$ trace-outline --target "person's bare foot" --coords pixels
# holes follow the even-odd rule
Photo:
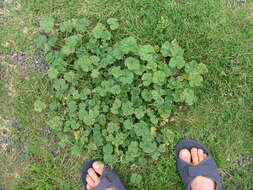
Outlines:
[[[199,164],[208,157],[204,152],[202,149],[192,148],[190,151],[186,149],[182,149],[179,153],[179,159],[183,161],[193,165],[197,165]],[[201,176],[197,176],[192,182],[190,186],[191,188],[191,190],[214,190],[215,188],[215,183],[212,179]]]
[[[92,168],[91,167],[88,171],[88,175],[86,177],[87,184],[86,189],[89,190],[93,190],[100,182],[100,178],[97,174],[102,175],[104,168],[105,167],[103,163],[98,161],[97,161],[93,163]],[[109,189],[105,189],[108,190],[117,190],[113,188],[107,188]]]

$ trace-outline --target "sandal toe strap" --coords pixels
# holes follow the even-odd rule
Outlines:
[[[101,179],[100,183],[96,186],[94,190],[104,190],[108,188],[116,188],[118,190],[125,190],[125,188],[121,182],[118,176],[111,170],[107,167],[105,167],[102,176],[101,174]]]
[[[102,176],[104,177],[101,177],[100,183],[96,186],[94,190],[104,190],[111,187],[112,185],[112,181],[106,176]]]
[[[189,178],[193,179],[198,176],[201,176],[209,178],[216,182],[216,190],[220,190],[221,188],[220,176],[219,175],[215,162],[212,157],[209,157],[209,158],[202,163],[202,164],[195,166],[188,166],[186,170],[187,170],[187,175],[188,173]]]

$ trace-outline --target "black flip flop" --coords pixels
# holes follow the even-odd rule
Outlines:
[[[183,183],[185,188],[185,190],[190,190],[190,187],[191,183],[195,177],[199,176],[203,176],[212,179],[216,184],[216,190],[222,190],[221,180],[219,175],[218,172],[216,164],[209,151],[205,146],[201,144],[196,141],[190,140],[183,140],[177,144],[176,147],[176,154],[177,168],[180,174]],[[190,151],[193,147],[200,149],[202,149],[207,155],[208,156],[206,160],[202,161],[199,165],[194,166],[183,161],[179,159],[179,152],[183,149],[187,149]]]

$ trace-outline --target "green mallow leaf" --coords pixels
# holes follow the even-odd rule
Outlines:
[[[133,71],[137,71],[140,70],[141,67],[140,62],[138,59],[132,57],[128,57],[125,61],[125,64],[129,70]]]
[[[110,71],[111,76],[112,75],[117,79],[123,75],[123,72],[119,66],[115,67],[112,67]]]
[[[61,50],[62,53],[66,55],[69,55],[75,52],[75,47],[71,46],[63,46]]]
[[[111,30],[116,30],[119,26],[119,24],[118,19],[114,18],[109,18],[107,21],[107,23],[110,27]]]
[[[119,108],[120,108],[122,103],[121,102],[119,99],[116,99],[113,103],[111,110],[112,113],[114,114],[118,114],[119,110]]]
[[[155,58],[155,54],[156,56],[154,49],[151,45],[142,45],[144,46],[140,46],[138,52],[138,54],[143,61],[153,61]]]
[[[154,142],[145,140],[145,141],[140,142],[140,148],[146,153],[150,154],[156,151],[157,147],[156,143]]]
[[[57,77],[59,73],[54,67],[50,67],[47,72],[48,75],[50,79],[57,79]]]
[[[141,184],[143,179],[141,175],[137,173],[133,173],[130,178],[130,183],[134,185],[140,185]]]
[[[162,131],[163,137],[165,143],[169,143],[174,142],[174,139],[176,135],[175,134],[171,129],[165,128],[167,129],[165,129]]]
[[[124,121],[123,124],[124,128],[130,130],[134,128],[134,125],[131,119],[128,119]]]
[[[71,83],[76,83],[77,79],[78,81],[78,76],[72,71],[68,72],[64,74],[64,79],[67,81]]]
[[[67,38],[66,43],[66,45],[73,47],[75,47],[76,46],[79,41],[80,43],[82,36],[78,34],[77,35],[73,35]]]
[[[191,62],[185,65],[185,70],[184,68],[185,72],[190,73],[190,72],[194,72],[198,71],[198,67],[199,67],[197,62],[195,61],[191,61]]]
[[[40,22],[40,27],[47,33],[49,33],[53,31],[54,23],[54,18],[50,17],[49,17],[42,19]]]
[[[74,27],[72,22],[70,21],[66,21],[60,24],[60,31],[62,32],[71,33]]]
[[[76,155],[80,155],[83,149],[82,145],[80,143],[76,143],[76,144],[72,146],[70,150],[72,154],[78,156]]]
[[[112,36],[112,35],[105,27],[105,26],[99,23],[92,31],[92,36],[97,39],[110,40]]]
[[[153,77],[152,73],[144,73],[142,77],[144,87],[145,86],[149,86],[153,81]]]
[[[192,89],[186,88],[188,89],[184,89],[182,94],[181,95],[181,99],[187,103],[187,104],[192,105],[193,105],[196,100],[196,98],[194,94],[194,91]]]
[[[149,90],[145,89],[144,89],[141,94],[142,98],[146,101],[148,102],[152,100],[151,92]]]
[[[87,72],[92,71],[93,69],[93,65],[89,57],[87,56],[83,56],[78,59],[76,65],[77,63],[80,67],[82,71]]]
[[[64,46],[62,47],[61,52],[63,54],[67,56],[75,52],[76,47],[79,41],[80,43],[81,39],[82,36],[78,35],[74,35],[69,37],[66,40],[66,42]]]
[[[143,121],[140,122],[135,124],[134,126],[134,130],[137,136],[141,137],[148,138],[149,135],[150,137],[150,131],[148,126],[147,123],[146,123]],[[152,140],[151,138],[150,140]]]
[[[131,71],[127,70],[123,70],[122,72],[122,76],[119,77],[119,81],[123,83],[124,84],[131,84],[132,83],[134,79],[134,75]]]
[[[113,152],[113,146],[110,144],[105,144],[107,145],[103,146],[103,150],[104,154],[112,154]]]
[[[113,94],[117,95],[121,93],[121,89],[120,85],[115,85],[111,87],[110,92]]]
[[[175,67],[179,69],[183,68],[184,67],[186,63],[183,57],[181,56],[174,56],[176,57],[172,57],[169,63],[169,65],[171,68],[175,68]]]
[[[190,73],[188,78],[190,86],[193,87],[197,86],[201,86],[201,85],[203,81],[203,77],[197,72],[193,72],[191,73]]]
[[[162,119],[163,118],[166,119],[164,118],[169,118],[171,114],[171,106],[170,106],[166,104],[163,104],[159,106],[158,111]]]
[[[128,101],[122,104],[122,111],[124,116],[129,116],[133,114],[134,112],[133,103],[129,101]]]
[[[202,63],[201,62],[198,66],[198,72],[203,75],[209,72],[208,71],[208,70],[206,65]]]
[[[134,112],[137,119],[140,119],[144,117],[145,113],[145,108],[144,107],[140,107],[134,110],[136,111]]]
[[[164,84],[164,83],[166,79],[166,74],[162,71],[155,71],[153,77],[152,81],[153,81],[154,84]]]
[[[153,61],[149,62],[148,62],[146,66],[147,68],[147,69],[155,71],[157,68],[157,63]]]
[[[181,47],[176,45],[172,45],[170,48],[171,53],[172,57],[181,56],[183,56],[184,52],[182,48]]]
[[[97,150],[97,145],[94,143],[89,143],[87,147],[89,152],[96,150]]]
[[[104,154],[103,158],[105,163],[112,163],[116,162],[117,158],[115,155],[111,154]]]
[[[94,78],[98,78],[100,73],[99,74],[99,70],[95,69],[96,70],[92,70],[91,77]]]
[[[166,41],[162,46],[160,51],[164,57],[171,57],[172,55],[172,51],[171,53],[172,46],[170,42]]]
[[[90,24],[90,22],[87,18],[83,18],[79,20],[78,20],[76,24],[76,31],[79,33],[83,33],[88,30],[87,29],[87,28]]]
[[[140,153],[139,144],[137,141],[131,141],[131,142],[128,147],[128,150],[127,150],[125,158],[127,162],[133,162],[138,156],[139,158]]]
[[[55,116],[48,121],[48,125],[53,129],[57,130],[61,130],[61,128],[63,124],[63,118],[59,116]]]
[[[126,37],[128,38],[125,38],[119,42],[119,48],[118,50],[124,54],[127,54],[131,52],[134,53],[138,50],[137,40],[135,38],[131,37]]]
[[[71,127],[71,129],[76,130],[80,128],[80,123],[79,123],[75,120],[74,119],[66,121],[66,125]]]
[[[35,39],[35,43],[38,48],[44,48],[44,44],[45,45],[47,41],[47,37],[44,35],[40,35]]]
[[[46,109],[47,105],[43,102],[39,100],[36,100],[34,104],[34,110],[37,112],[41,112]]]

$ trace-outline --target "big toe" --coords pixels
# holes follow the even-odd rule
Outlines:
[[[102,174],[104,170],[105,165],[101,162],[97,161],[92,164],[94,165],[92,165],[96,173],[98,173],[99,175],[103,175]]]
[[[185,149],[182,149],[179,153],[179,159],[187,163],[191,163],[191,152],[190,154],[189,150]]]

